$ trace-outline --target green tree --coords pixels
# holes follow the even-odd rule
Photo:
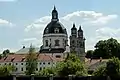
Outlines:
[[[96,42],[95,49],[93,55],[94,57],[99,58],[101,57],[106,58],[110,58],[114,56],[116,57],[120,57],[120,53],[119,55],[120,51],[120,43],[118,43],[116,39],[111,38],[107,40],[100,40],[97,44]]]
[[[69,74],[78,75],[82,76],[87,75],[87,71],[85,67],[84,63],[81,62],[79,58],[75,55],[71,54],[73,55],[68,55],[66,59],[64,60],[66,61],[63,61],[57,64],[56,69],[59,76],[68,76]]]
[[[51,67],[53,68],[49,67],[47,68],[45,68],[41,70],[37,73],[37,75],[42,76],[50,76],[50,74],[56,75],[56,71],[55,68]]]
[[[15,71],[15,67],[14,66],[6,65],[2,65],[4,66],[0,66],[0,76],[6,76],[11,75],[12,72]]]
[[[106,70],[106,74],[112,76],[119,76],[120,74],[120,60],[117,58],[113,57],[112,59],[107,62]]]
[[[113,57],[113,58],[109,60],[106,64],[107,65],[101,66],[92,74],[95,76],[120,76],[120,60],[117,58]]]
[[[91,50],[88,50],[86,53],[86,58],[92,58],[93,56],[93,52],[95,51]]]
[[[100,65],[97,70],[93,72],[93,76],[106,76],[106,66],[104,65]]]
[[[7,49],[3,51],[3,57],[6,57],[10,52],[11,51]]]
[[[31,44],[28,55],[26,57],[26,69],[27,69],[25,73],[28,75],[35,74],[35,73],[37,66],[37,54],[35,52],[35,48],[31,47],[33,46]]]

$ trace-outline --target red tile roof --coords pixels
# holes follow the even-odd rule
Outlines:
[[[0,58],[0,62],[20,62],[25,61],[25,59],[27,55],[28,54],[9,54],[8,56],[1,59]],[[38,54],[38,60],[41,61],[62,61],[64,59],[60,58],[57,58],[54,56],[49,55],[45,54]]]

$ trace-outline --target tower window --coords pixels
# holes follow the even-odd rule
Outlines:
[[[45,46],[48,46],[48,40],[45,40]]]
[[[80,47],[84,47],[84,43],[82,42],[80,42]]]
[[[23,68],[21,68],[21,71],[23,71]]]
[[[72,43],[73,44],[76,42],[73,40]]]
[[[76,34],[76,30],[72,30],[72,34]]]
[[[41,66],[39,70],[43,69],[41,68]]]
[[[56,32],[54,33],[59,33],[59,29],[57,28],[56,27],[54,31]]]
[[[55,46],[59,46],[59,40],[55,40]]]
[[[19,68],[16,68],[16,72],[18,69]]]
[[[54,19],[58,18],[56,17],[56,13],[53,13],[53,14]]]
[[[48,27],[45,32],[46,33],[48,33]]]

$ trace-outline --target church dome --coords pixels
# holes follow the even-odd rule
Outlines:
[[[57,34],[58,33],[63,34],[67,34],[67,32],[64,26],[59,22],[58,13],[54,5],[54,9],[52,11],[52,17],[51,21],[46,27],[43,34],[49,34],[53,33]]]
[[[58,21],[51,21],[46,27],[44,31],[44,34],[48,34],[53,33],[57,34],[58,33],[67,34],[67,32],[64,26]]]

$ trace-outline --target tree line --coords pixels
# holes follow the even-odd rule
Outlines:
[[[120,58],[120,43],[115,39],[111,38],[107,40],[102,40],[98,41],[94,47],[96,49],[92,50],[88,50],[86,53],[86,57],[89,58],[100,58],[101,57],[105,59],[108,59],[114,56],[115,57],[116,57]]]
[[[50,74],[53,74],[55,76],[66,76],[70,75],[83,76],[87,76],[89,75],[88,70],[87,65],[86,67],[85,62],[80,61],[79,57],[72,53],[69,53],[65,59],[64,61],[58,62],[57,62],[55,66],[49,67],[47,67],[43,69],[38,71],[36,70],[37,66],[37,54],[35,52],[35,48],[31,45],[29,50],[29,54],[26,57],[26,64],[27,62],[25,74],[28,75],[34,74],[40,76],[50,76]],[[120,43],[118,43],[116,39],[111,38],[107,40],[100,40],[97,44],[96,42],[95,49],[96,50],[91,50],[87,51],[86,56],[86,57],[91,58],[98,58],[103,57],[101,58],[109,59],[106,63],[105,65],[99,65],[99,68],[98,68],[92,73],[90,75],[97,76],[120,76],[120,62],[119,58],[120,58],[119,54],[120,50]],[[11,72],[15,70],[13,66],[12,67],[10,66],[0,66],[0,75],[10,75]]]

